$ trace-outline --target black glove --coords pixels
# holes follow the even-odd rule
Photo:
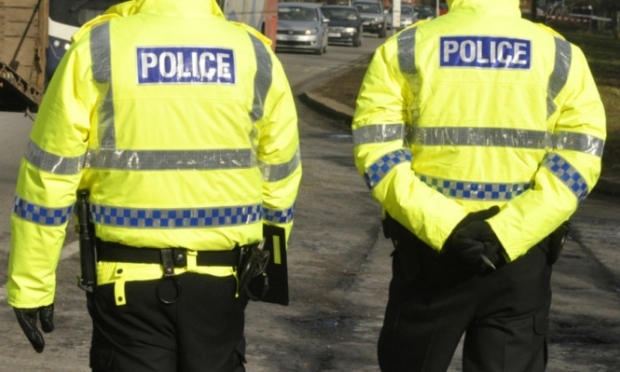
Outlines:
[[[493,206],[488,209],[470,213],[467,215],[456,225],[447,241],[448,243],[450,240],[458,230],[464,227],[468,224],[475,221],[483,221],[492,217],[498,214],[501,209],[497,206]]]
[[[41,323],[41,327],[45,333],[49,333],[53,331],[54,327],[53,320],[54,304],[32,309],[28,309],[14,308],[18,321],[24,333],[36,351],[40,353],[44,350],[45,342],[41,333],[37,327],[37,316]]]
[[[482,274],[489,271],[489,269],[495,269],[495,265],[499,262],[500,254],[501,244],[489,224],[485,221],[474,221],[455,232],[451,245],[452,250],[459,258],[473,269],[477,273]]]
[[[487,272],[491,269],[495,269],[495,265],[499,262],[502,247],[500,242],[488,223],[484,221],[499,213],[499,207],[494,206],[489,209],[471,213],[466,216],[454,229],[447,240],[443,249],[446,253],[454,255],[460,260],[467,264],[476,273],[483,274]]]

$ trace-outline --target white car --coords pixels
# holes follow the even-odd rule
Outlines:
[[[329,19],[325,18],[320,9],[320,4],[316,3],[309,3],[285,2],[278,4],[278,23],[276,41],[276,51],[287,50],[310,51],[316,54],[320,55],[327,52],[328,40],[328,23]]]

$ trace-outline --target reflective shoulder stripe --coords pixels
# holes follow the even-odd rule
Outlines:
[[[95,26],[91,31],[90,38],[91,60],[93,77],[98,83],[105,84],[109,84],[106,95],[102,100],[98,109],[99,113],[98,134],[99,132],[100,147],[105,148],[116,148],[115,121],[115,116],[113,102],[113,97],[111,79],[111,61],[110,26],[109,21]]]
[[[574,193],[578,200],[580,205],[586,198],[589,193],[588,186],[583,176],[571,164],[558,154],[552,152],[547,154],[543,165],[548,169],[570,189]]]
[[[547,117],[550,117],[556,111],[556,106],[553,101],[565,85],[568,77],[568,73],[570,68],[572,56],[571,48],[569,42],[555,36],[555,58],[554,69],[549,79],[547,97]]]
[[[357,146],[370,143],[379,143],[406,139],[404,134],[405,128],[404,124],[375,124],[373,125],[368,125],[357,128],[353,131],[353,137],[354,145]]]
[[[396,166],[405,162],[411,162],[412,156],[410,149],[401,149],[385,154],[366,169],[364,177],[369,188],[372,189]]]
[[[150,209],[142,208],[130,208],[91,204],[90,209],[91,217],[94,223],[112,226],[139,228],[162,228],[169,229],[182,228],[213,227],[243,225],[261,222],[261,204],[207,208]]]
[[[555,146],[553,148],[570,150],[582,152],[598,157],[602,157],[604,148],[604,140],[590,135],[580,133],[568,132],[560,132],[554,135],[554,140]]]
[[[267,94],[271,86],[273,78],[272,73],[273,64],[272,63],[271,57],[267,50],[267,46],[255,36],[250,33],[248,33],[252,41],[256,58],[257,71],[254,80],[254,90],[253,107],[250,116],[252,121],[256,121],[263,117],[264,113],[264,105]]]
[[[285,163],[279,164],[268,164],[263,162],[259,162],[259,166],[264,182],[275,182],[286,178],[294,172],[298,167],[301,161],[300,158],[300,152],[298,148],[291,160]]]
[[[63,157],[48,152],[42,149],[31,140],[28,144],[27,152],[25,158],[36,167],[44,171],[55,174],[66,175],[75,175],[81,172],[83,162],[84,162],[85,155],[74,157]]]
[[[508,201],[519,195],[531,187],[531,182],[526,182],[509,184],[503,183],[491,183],[470,181],[466,181],[443,179],[422,174],[418,174],[419,179],[430,187],[450,198],[472,200],[481,200]]]
[[[231,169],[249,168],[257,165],[255,153],[250,149],[226,149],[204,150],[175,150],[157,151],[102,149],[92,149],[87,153],[84,168],[131,170],[198,170]]]
[[[398,58],[400,69],[402,73],[408,75],[414,75],[417,71],[415,65],[415,36],[417,27],[404,30],[398,37],[397,41],[398,49]]]
[[[99,83],[111,83],[111,64],[110,60],[111,56],[110,47],[110,37],[109,20],[93,27],[90,34],[90,51],[91,55],[93,78]]]
[[[66,223],[70,214],[72,213],[73,205],[65,207],[55,208],[47,207],[32,203],[16,195],[14,201],[13,213],[23,219],[27,221],[42,225],[51,226],[61,226]]]
[[[456,146],[482,146],[541,149],[551,148],[552,144],[551,135],[545,131],[540,131],[502,128],[444,127],[426,127],[414,129],[413,143],[418,145],[433,146],[455,145]]]
[[[264,219],[270,222],[282,224],[288,223],[292,221],[294,216],[295,205],[290,207],[282,210],[278,210],[266,208],[264,208]]]

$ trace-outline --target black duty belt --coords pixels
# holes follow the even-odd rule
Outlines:
[[[167,249],[136,247],[129,246],[118,243],[106,242],[96,238],[97,261],[117,262],[151,264],[161,264],[167,267],[168,253],[172,252],[172,262],[174,267],[183,267],[187,265],[187,254],[188,250],[184,248],[173,248]],[[197,265],[204,266],[237,266],[239,262],[240,249],[237,247],[231,250],[221,251],[197,251]]]

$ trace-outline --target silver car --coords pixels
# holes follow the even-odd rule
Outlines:
[[[407,4],[401,4],[400,13],[400,26],[394,29],[400,30],[405,28],[411,25],[417,21],[414,11],[414,6]],[[393,7],[390,7],[387,13],[388,14],[387,25],[387,29],[392,29],[393,17]]]
[[[278,24],[276,40],[276,51],[287,50],[310,51],[316,54],[320,55],[327,52],[328,40],[328,19],[322,14],[319,3],[302,3],[284,2],[278,4]]]

